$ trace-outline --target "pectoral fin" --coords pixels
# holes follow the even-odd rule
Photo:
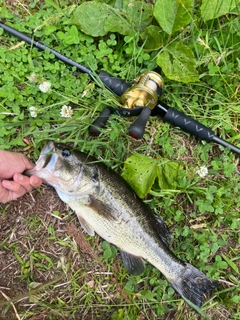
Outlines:
[[[116,218],[113,214],[113,208],[111,208],[111,207],[100,200],[95,198],[94,196],[90,195],[89,198],[89,204],[86,205],[91,208],[93,210],[98,214],[102,216],[111,220],[116,220]]]
[[[91,236],[94,236],[95,234],[94,230],[84,218],[79,215],[77,215],[78,217],[79,223],[80,221],[81,226],[84,230],[86,232]]]
[[[124,265],[129,274],[134,275],[138,275],[142,273],[144,271],[145,267],[144,261],[143,261],[141,257],[138,257],[123,251],[120,251],[120,254]]]

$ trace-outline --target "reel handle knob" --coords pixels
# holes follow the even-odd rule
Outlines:
[[[93,123],[89,128],[90,133],[95,136],[97,136],[102,132],[99,129],[104,127],[110,116],[114,111],[114,109],[109,107],[104,109],[99,116]]]
[[[145,131],[146,124],[151,114],[151,109],[147,107],[143,107],[143,108],[139,116],[138,117],[129,128],[128,132],[130,136],[131,136],[136,139],[141,139]]]

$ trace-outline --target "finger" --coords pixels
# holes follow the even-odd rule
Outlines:
[[[35,166],[36,165],[31,162],[30,162],[26,157],[24,162],[25,164],[25,169],[23,170],[26,170],[31,169],[35,167]]]
[[[0,183],[0,203],[5,203],[9,201],[9,191],[3,187],[1,180]]]
[[[30,184],[30,180],[29,177],[25,176],[24,175],[19,173],[15,173],[13,177],[14,182],[18,183],[19,184],[24,188],[26,192],[30,192],[33,188],[34,187]]]
[[[32,187],[36,188],[40,186],[42,183],[42,179],[38,177],[33,175],[32,177],[31,175],[30,179],[29,177],[30,183],[32,186]]]
[[[5,203],[16,199],[24,195],[24,194],[41,185],[42,181],[43,180],[35,176],[30,177],[30,178],[25,176],[21,174],[16,173],[14,176],[14,181],[4,180],[1,182],[0,180],[0,201],[1,203]]]
[[[8,179],[12,178],[13,174],[17,172],[22,173],[24,170],[31,169],[35,166],[24,154],[0,150],[0,177],[3,179]]]
[[[34,164],[30,162],[30,161],[24,154],[20,153],[16,153],[15,152],[14,157],[15,162],[17,162],[19,167],[20,167],[23,169],[19,172],[23,172],[24,170],[31,169],[35,166]]]
[[[18,198],[19,197],[24,195],[27,191],[22,185],[14,181],[3,180],[2,183],[3,190],[5,187],[6,191],[5,192],[3,191],[5,195],[5,202],[11,201]]]

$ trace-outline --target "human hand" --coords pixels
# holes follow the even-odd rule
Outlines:
[[[25,170],[33,168],[35,166],[28,159],[24,154],[0,150],[0,203],[5,203],[16,199],[35,188],[41,185],[42,181],[41,179],[35,176],[28,177],[22,174]]]

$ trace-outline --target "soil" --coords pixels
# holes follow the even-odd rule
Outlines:
[[[65,281],[71,281],[71,276],[66,272],[61,272],[65,267],[60,268],[61,261],[66,266],[70,260],[71,267],[75,273],[82,270],[85,275],[83,282],[89,284],[89,287],[94,286],[95,281],[92,273],[104,274],[108,272],[107,268],[98,256],[101,252],[99,243],[100,239],[96,236],[91,244],[86,239],[86,234],[84,234],[75,216],[68,207],[60,200],[55,192],[51,187],[45,186],[41,186],[40,190],[36,190],[8,204],[1,205],[0,226],[0,319],[21,319],[38,320],[49,319],[49,312],[46,305],[46,312],[42,311],[44,308],[39,308],[39,303],[35,304],[33,298],[35,293],[39,295],[39,292],[45,291],[45,299],[48,289],[49,293],[48,301],[58,297],[64,300],[71,299],[71,292],[61,292],[61,286],[64,286]],[[73,243],[77,244],[77,248],[64,247],[63,243],[67,237],[72,239]],[[89,317],[87,313],[83,316],[76,313],[74,317],[67,317],[69,319],[94,319],[94,317]],[[115,297],[119,291],[124,298],[124,294],[120,286],[116,284]],[[51,315],[51,319],[66,319],[67,316],[57,316]],[[40,253],[42,256],[42,266],[37,264],[41,259]],[[50,258],[51,262],[47,260],[46,256]],[[111,281],[116,282],[112,276]],[[61,246],[57,241],[62,241]],[[36,257],[37,263],[34,262]]]

